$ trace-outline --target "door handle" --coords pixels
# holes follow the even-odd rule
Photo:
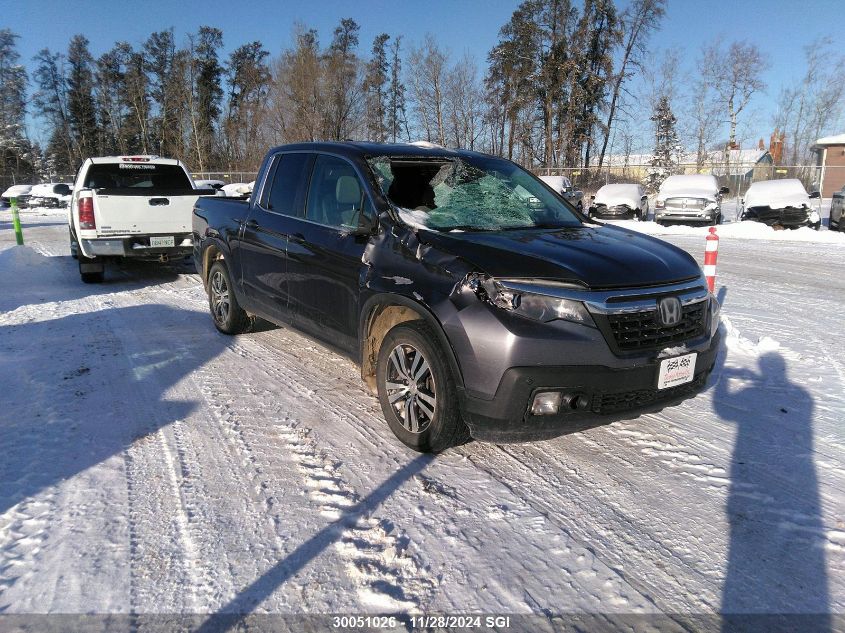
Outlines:
[[[289,238],[290,240],[301,243],[306,241],[306,240],[305,236],[301,233],[297,232],[290,235]]]
[[[259,225],[257,221],[253,219],[251,219],[246,222],[245,222],[244,226],[247,228],[254,229],[259,227]]]

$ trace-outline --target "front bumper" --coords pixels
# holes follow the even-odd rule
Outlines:
[[[741,220],[753,221],[760,222],[768,226],[781,226],[785,228],[799,228],[805,226],[813,226],[816,224],[811,216],[814,211],[802,208],[788,207],[783,209],[760,208],[750,209],[741,215]]]
[[[654,217],[655,221],[671,221],[691,223],[691,222],[704,223],[712,222],[720,213],[719,209],[704,211],[690,211],[667,209],[655,210]]]
[[[546,439],[650,412],[659,410],[693,396],[702,390],[713,367],[720,344],[718,331],[710,341],[708,347],[697,349],[696,372],[691,383],[663,390],[656,389],[660,359],[656,357],[636,367],[618,368],[597,365],[587,366],[513,367],[505,372],[494,397],[488,400],[462,393],[463,415],[473,437],[480,440],[500,442]],[[558,390],[577,393],[586,397],[588,404],[584,410],[574,410],[554,415],[531,415],[529,408],[535,392]]]
[[[627,208],[623,211],[618,210],[617,208],[599,207],[591,207],[591,215],[596,218],[609,220],[636,219],[640,213],[638,209],[633,209]]]
[[[193,251],[192,235],[188,233],[174,235],[170,234],[161,237],[174,237],[174,247],[150,246],[150,237],[156,236],[143,235],[115,238],[81,239],[80,244],[84,255],[88,257],[120,257],[143,258],[160,258],[161,256],[178,257],[190,255]]]

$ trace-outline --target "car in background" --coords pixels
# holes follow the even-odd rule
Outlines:
[[[841,231],[845,229],[843,226],[843,216],[845,216],[845,185],[841,190],[833,194],[830,211],[829,229]]]
[[[576,189],[568,178],[564,176],[540,176],[539,178],[570,203],[577,208],[582,211],[584,210],[583,197],[584,195],[582,191]]]
[[[604,219],[636,219],[642,221],[646,219],[649,211],[648,197],[644,187],[639,184],[608,184],[601,187],[595,196],[591,196],[592,202],[589,209],[589,216]]]
[[[671,221],[673,222],[717,225],[723,220],[721,208],[722,196],[730,192],[727,187],[720,187],[715,176],[696,174],[694,175],[671,175],[661,184],[655,201],[654,218],[657,224],[663,225]]]
[[[17,184],[19,185],[13,185],[4,191],[0,197],[5,205],[9,205],[12,198],[15,198],[19,208],[27,208],[31,190],[33,186],[31,185]]]
[[[32,187],[28,204],[29,207],[54,208],[66,208],[70,200],[73,185],[68,183],[43,183]]]
[[[183,163],[178,160],[149,155],[94,157],[86,159],[79,170],[68,212],[68,223],[71,255],[78,259],[80,275],[83,283],[98,283],[103,281],[106,262],[125,258],[150,259],[163,262],[190,254],[193,250],[191,228],[192,208],[200,196],[214,195],[215,191],[197,189]]]
[[[777,226],[785,228],[798,228],[805,225],[818,231],[822,223],[818,209],[813,207],[810,199],[817,199],[821,196],[817,190],[809,195],[799,179],[781,179],[753,182],[742,199],[740,220],[747,220],[761,222],[769,226]]]

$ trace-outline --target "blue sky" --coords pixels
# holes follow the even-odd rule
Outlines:
[[[329,42],[333,28],[342,17],[353,17],[361,26],[361,52],[368,53],[373,37],[381,32],[403,35],[406,43],[419,41],[429,32],[456,58],[469,51],[483,67],[487,52],[495,44],[499,28],[507,21],[518,2],[502,0],[357,0],[311,0],[307,2],[284,0],[207,0],[202,2],[150,0],[75,0],[0,0],[0,28],[7,27],[20,34],[19,50],[25,63],[31,68],[31,59],[42,47],[64,51],[71,36],[83,32],[91,42],[91,52],[96,56],[111,48],[114,42],[122,39],[138,46],[151,32],[173,27],[179,42],[203,24],[223,29],[225,53],[244,43],[259,39],[274,56],[290,43],[293,24],[298,21],[318,30],[323,43]],[[767,136],[780,87],[801,77],[803,70],[802,47],[824,34],[838,37],[845,9],[844,0],[669,0],[667,15],[659,32],[652,38],[650,49],[681,47],[683,65],[690,68],[702,44],[717,36],[753,41],[769,56],[771,66],[765,77],[769,87],[753,104],[762,124],[758,134]],[[628,0],[617,0],[622,7]]]

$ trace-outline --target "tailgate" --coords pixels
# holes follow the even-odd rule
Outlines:
[[[94,204],[98,235],[172,234],[191,233],[192,209],[198,197],[196,193],[149,195],[132,195],[110,194],[106,192],[94,192]]]

